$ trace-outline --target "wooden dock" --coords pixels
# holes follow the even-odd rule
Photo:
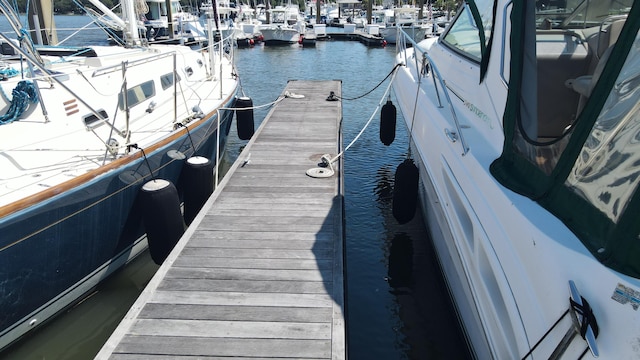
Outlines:
[[[325,178],[316,178],[306,175],[307,170],[318,167],[322,154],[336,155],[341,149],[340,125],[342,116],[341,101],[327,101],[330,92],[341,95],[341,81],[290,81],[283,93],[290,95],[274,106],[202,210],[99,353],[96,359],[215,359],[346,359],[343,248],[343,186],[341,161],[334,163],[335,175]]]

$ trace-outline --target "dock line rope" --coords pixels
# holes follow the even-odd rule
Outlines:
[[[10,106],[6,113],[4,115],[0,115],[0,126],[15,121],[29,108],[30,104],[34,104],[38,102],[38,94],[33,82],[22,79],[12,91],[12,98]]]
[[[328,101],[345,100],[350,101],[359,99],[364,97],[368,95],[374,91],[380,86],[391,76],[395,74],[396,70],[401,64],[396,64],[394,67],[377,85],[367,92],[359,96],[352,98],[347,98],[336,95],[333,91],[331,91],[329,96],[327,99]]]
[[[278,96],[278,98],[271,102],[260,105],[255,105],[251,107],[238,108],[232,107],[221,107],[216,111],[229,110],[235,111],[238,110],[253,110],[273,106],[277,104],[287,98],[294,98],[298,99],[300,98],[304,98],[304,95],[292,93],[287,91],[282,95]]]
[[[385,79],[391,75],[391,79],[385,91],[378,104],[372,113],[368,121],[353,140],[349,143],[345,149],[329,161],[332,163],[336,161],[356,142],[360,137],[369,125],[373,119],[375,115],[376,115],[388,96],[394,79],[396,75],[396,70],[398,66],[395,66],[393,70]],[[378,87],[379,85],[375,86]]]
[[[570,309],[566,309],[564,312],[555,322],[546,332],[536,343],[522,358],[522,360],[526,360],[528,357],[532,355],[535,350],[545,339],[556,327],[562,320],[570,311]]]
[[[374,89],[380,86],[385,80],[391,76],[391,79],[384,93],[370,117],[363,127],[353,140],[338,154],[335,157],[331,158],[330,154],[324,154],[321,158],[321,163],[318,164],[318,167],[307,170],[306,175],[313,177],[328,177],[333,175],[333,168],[332,164],[338,160],[341,156],[355,144],[367,128],[389,95],[393,81],[397,73],[398,64],[393,69]],[[330,168],[327,171],[326,168]],[[372,90],[367,93],[370,93]]]

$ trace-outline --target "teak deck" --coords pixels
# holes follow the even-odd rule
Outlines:
[[[326,101],[331,91],[341,96],[341,81],[290,81],[283,93],[293,94],[274,106],[200,213],[97,356],[98,359],[184,359],[188,358],[279,359],[346,359],[346,351],[343,258],[343,187],[341,161],[334,163],[335,174],[328,178],[313,178],[306,175],[308,169],[317,167],[323,154],[336,155],[341,149],[342,105],[340,101]]]

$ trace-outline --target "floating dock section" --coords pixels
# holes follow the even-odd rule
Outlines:
[[[340,127],[342,116],[342,101],[327,101],[330,93],[341,96],[341,81],[290,81],[284,92],[288,96],[275,105],[179,242],[96,357],[98,359],[267,358],[346,359],[346,353],[343,251],[344,244],[342,167],[339,160],[332,164],[336,174],[329,176],[318,165],[324,154],[336,155],[341,149]],[[307,176],[308,169],[314,169],[326,178]]]

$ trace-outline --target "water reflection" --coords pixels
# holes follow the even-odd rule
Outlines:
[[[389,249],[388,270],[388,276],[386,280],[393,289],[390,293],[398,295],[410,293],[413,282],[413,246],[411,237],[402,232],[396,234],[393,238]]]
[[[377,170],[376,179],[377,179],[375,188],[374,189],[374,193],[377,197],[377,200],[381,207],[390,207],[393,194],[393,183],[394,175],[391,166],[385,166]]]

